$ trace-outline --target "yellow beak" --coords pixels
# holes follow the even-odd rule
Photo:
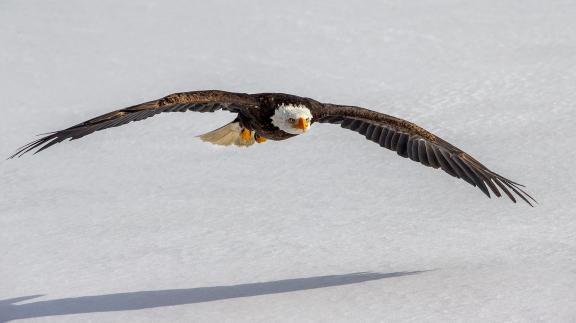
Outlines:
[[[309,127],[309,123],[307,119],[303,117],[300,117],[296,123],[295,122],[294,128],[301,129],[305,131]]]

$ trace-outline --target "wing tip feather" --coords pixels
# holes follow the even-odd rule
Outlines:
[[[7,159],[8,160],[21,157],[26,154],[38,148],[39,149],[32,154],[34,155],[43,150],[65,139],[59,140],[58,135],[57,137],[58,132],[53,132],[46,136],[28,143],[25,145],[17,149],[16,152],[9,156]]]
[[[531,195],[521,188],[525,186],[508,179],[490,170],[479,163],[472,159],[472,161],[467,158],[462,158],[462,161],[472,170],[481,177],[481,181],[487,183],[491,190],[499,197],[503,196],[498,189],[498,186],[513,203],[517,203],[517,197],[518,197],[531,207],[535,207],[532,201],[537,204],[539,204]],[[511,193],[508,189],[512,190]],[[516,195],[512,194],[513,191]]]

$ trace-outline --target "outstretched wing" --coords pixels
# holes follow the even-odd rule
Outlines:
[[[490,190],[497,196],[501,196],[500,190],[506,194],[512,201],[517,202],[513,192],[532,207],[532,202],[536,202],[531,196],[522,189],[523,185],[514,182],[490,170],[465,152],[413,123],[394,117],[359,107],[325,104],[313,110],[313,118],[316,122],[338,124],[342,127],[357,132],[381,146],[394,151],[399,155],[433,168],[440,168],[450,175],[463,179],[472,185],[477,186],[490,198]]]
[[[22,147],[14,154],[9,158],[19,157],[28,152],[38,148],[37,153],[67,139],[74,140],[85,136],[97,131],[126,124],[133,121],[139,121],[164,112],[184,112],[188,111],[203,112],[213,112],[221,109],[236,112],[253,107],[258,106],[258,100],[248,94],[226,92],[213,90],[211,91],[199,91],[179,93],[175,93],[167,96],[160,99],[136,105],[108,113],[63,130],[50,133],[45,136]]]

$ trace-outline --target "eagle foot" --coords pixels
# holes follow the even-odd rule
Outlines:
[[[255,133],[254,138],[257,143],[262,143],[266,141],[267,139],[264,137],[257,134],[256,135]]]
[[[248,143],[248,142],[252,141],[252,131],[246,128],[242,128],[242,129],[240,132],[240,138],[244,143]]]

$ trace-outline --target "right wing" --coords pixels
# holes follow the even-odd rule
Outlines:
[[[446,141],[418,126],[408,121],[374,111],[358,107],[329,104],[325,104],[314,110],[313,114],[316,122],[338,124],[343,128],[352,130],[363,135],[369,140],[377,143],[382,147],[395,151],[399,155],[433,168],[440,168],[450,175],[463,179],[473,186],[477,186],[490,198],[490,189],[496,196],[501,197],[500,189],[515,203],[516,199],[512,193],[513,192],[532,207],[532,202],[536,202],[531,196],[522,189],[523,186],[492,171],[468,154]]]

